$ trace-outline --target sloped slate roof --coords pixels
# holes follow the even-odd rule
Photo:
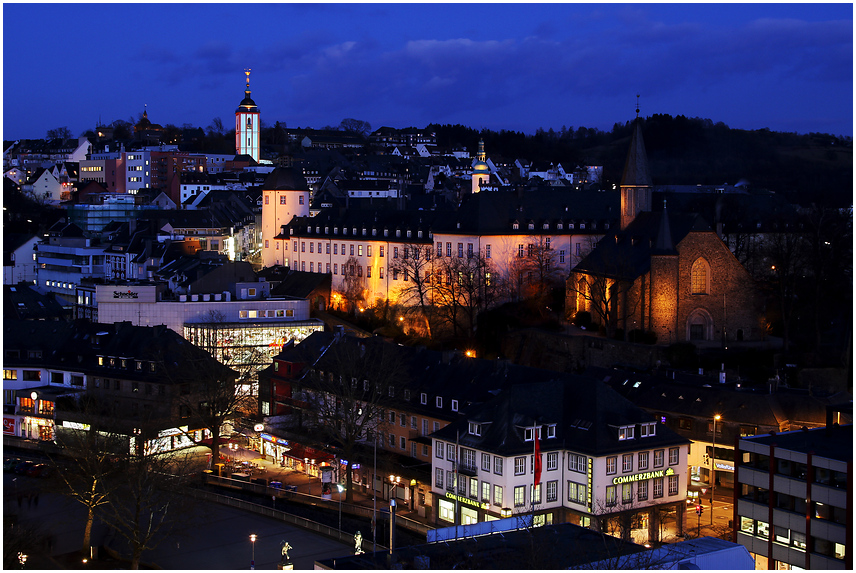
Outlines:
[[[612,278],[632,281],[649,271],[652,255],[663,254],[676,254],[676,252],[664,252],[658,240],[663,223],[664,212],[640,212],[625,230],[612,233],[603,237],[597,245],[574,269],[576,271],[597,274]],[[710,231],[709,225],[696,214],[677,214],[668,212],[668,228],[671,232],[671,245],[678,245],[691,231]]]
[[[652,186],[647,157],[641,131],[641,124],[637,119],[635,126],[620,185],[623,186]]]
[[[524,428],[539,424],[556,424],[556,438],[548,438],[542,433],[541,450],[566,449],[594,456],[600,456],[633,448],[638,442],[618,441],[618,426],[656,421],[651,415],[622,397],[603,383],[587,377],[555,374],[555,378],[547,381],[513,385],[488,402],[471,410],[465,418],[454,422],[434,433],[433,437],[505,456],[510,456],[532,452],[534,443],[524,441]],[[645,445],[650,447],[683,444],[689,441],[659,423],[656,435],[645,439]],[[473,420],[492,420],[479,437],[468,433],[468,421]]]
[[[619,219],[620,194],[614,191],[600,192],[546,189],[520,194],[516,192],[488,192],[475,194],[462,204],[456,215],[456,220],[461,223],[461,230],[476,233],[518,234],[525,231],[524,222],[534,221],[536,230],[541,228],[543,223],[551,223],[551,232],[556,233],[555,223],[562,221],[566,223],[572,221],[589,221],[593,220],[613,223]],[[513,230],[512,224],[515,220],[521,224],[521,230]]]
[[[265,180],[262,186],[263,190],[308,190],[308,186],[301,170],[297,168],[276,167],[268,176]]]
[[[281,280],[281,282],[271,290],[271,296],[286,296],[295,297],[303,299],[307,298],[313,291],[327,283],[325,287],[330,288],[331,276],[325,273],[313,273],[290,270]]]

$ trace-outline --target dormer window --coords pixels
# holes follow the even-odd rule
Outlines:
[[[400,239],[401,233],[400,229],[396,229],[396,237],[399,237]]]
[[[586,228],[585,223],[580,223],[580,229],[584,230]]]
[[[621,442],[621,440],[629,440],[634,439],[634,434],[635,426],[626,426],[619,428],[618,438]]]
[[[547,426],[547,438],[555,438],[556,436],[556,424],[552,424]]]
[[[372,230],[372,236],[376,236],[377,232],[377,230],[378,229],[374,228]]]
[[[549,229],[549,223],[544,223],[542,227],[542,228],[546,230]]]
[[[561,230],[562,230],[564,226],[563,223],[558,223],[557,226],[558,229]]]
[[[459,411],[458,410],[458,400],[453,399],[451,402],[451,410],[455,412]]]
[[[334,235],[337,235],[338,233],[338,227],[334,227],[334,232],[333,230]]]
[[[655,436],[656,423],[654,422],[647,423],[641,424],[640,433],[640,437],[651,437]]]
[[[407,238],[411,238],[411,230],[407,230],[406,233]]]
[[[329,226],[325,226],[324,231],[325,234],[329,234]]]
[[[443,401],[441,396],[437,396],[435,402],[436,407],[438,408],[442,408]]]
[[[384,229],[384,237],[388,237],[388,229]]]
[[[317,235],[320,231],[320,227],[316,226],[315,231],[315,232]]]
[[[519,223],[515,222],[512,225],[513,230],[518,230],[519,228]]]
[[[528,229],[530,230],[534,230],[534,223],[530,222],[528,225]]]
[[[536,428],[532,428],[526,428],[524,432],[524,441],[534,441],[536,434],[537,429],[537,438],[541,440],[541,427]]]
[[[357,230],[356,228],[352,228],[352,234],[356,236],[357,234]]]
[[[469,434],[476,436],[482,436],[482,425],[478,423],[473,422],[469,422]]]
[[[420,229],[417,233],[417,237],[420,238],[422,238],[422,233],[423,233]]]
[[[424,405],[428,404],[427,403],[427,393],[421,393],[420,396],[420,403]]]

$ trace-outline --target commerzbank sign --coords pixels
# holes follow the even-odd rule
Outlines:
[[[615,477],[612,482],[614,484],[621,484],[657,478],[674,475],[675,471],[671,468],[663,470],[646,472],[631,475]]]

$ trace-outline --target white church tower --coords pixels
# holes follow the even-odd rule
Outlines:
[[[255,103],[250,96],[249,78],[251,70],[246,68],[246,85],[245,96],[235,113],[236,117],[236,155],[246,155],[250,156],[257,162],[259,162],[260,156],[259,148],[260,142],[260,117],[259,110]]]

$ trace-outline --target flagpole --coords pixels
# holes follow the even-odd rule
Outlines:
[[[530,495],[530,515],[531,523],[530,527],[534,527],[534,504],[535,484],[537,463],[536,459],[538,434],[538,428],[536,425],[533,429],[533,450],[532,467],[533,483]]]

